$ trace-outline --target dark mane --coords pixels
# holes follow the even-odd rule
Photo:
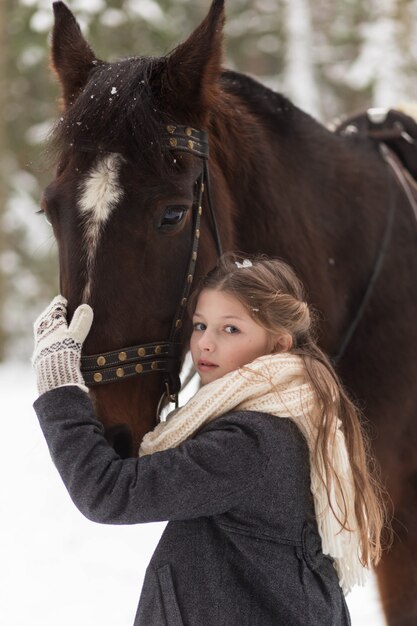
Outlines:
[[[280,93],[276,92],[249,76],[232,70],[223,70],[221,78],[223,88],[231,94],[238,96],[246,101],[252,106],[257,109],[261,107],[266,112],[268,111],[276,116],[280,112],[285,112],[298,110],[290,100]]]
[[[308,114],[297,107],[284,95],[269,88],[250,76],[230,70],[223,70],[221,77],[222,89],[232,95],[237,97],[244,102],[247,110],[257,118],[262,120],[274,134],[279,134],[281,139],[288,135],[293,139],[298,132],[304,136],[306,132],[310,135],[325,135],[326,140],[333,139],[338,142],[338,137],[332,133]]]
[[[169,114],[170,106],[169,89],[165,83],[166,57],[132,57],[112,63],[98,61],[90,73],[88,82],[74,102],[62,115],[53,128],[47,146],[48,161],[56,165],[69,151],[106,152],[120,152],[127,159],[139,163],[159,176],[164,173],[169,161],[166,157],[168,152],[163,139],[164,124],[182,122]],[[253,79],[237,72],[225,70],[220,77],[221,90],[240,99],[257,117],[261,113],[264,120],[269,117],[275,132],[280,124],[283,131],[290,132],[289,123],[291,116],[306,116],[281,94],[275,92]],[[190,119],[183,123],[191,123]]]
[[[90,74],[88,83],[73,104],[61,117],[52,130],[48,144],[49,158],[56,163],[70,150],[113,152],[121,152],[125,158],[143,162],[146,167],[160,174],[164,163],[167,150],[162,141],[163,124],[170,121],[161,100],[160,76],[164,63],[164,58],[133,57],[113,63],[98,62]]]

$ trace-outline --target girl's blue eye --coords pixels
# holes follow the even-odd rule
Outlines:
[[[237,327],[232,325],[229,325],[225,327],[225,331],[229,334],[233,334],[238,333],[240,332],[238,328]]]
[[[193,330],[196,331],[201,331],[205,330],[205,326],[204,324],[200,322],[197,322],[193,324]]]

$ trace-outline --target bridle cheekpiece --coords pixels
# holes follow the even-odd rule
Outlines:
[[[165,395],[172,402],[178,403],[178,395],[181,385],[179,373],[181,368],[181,347],[180,336],[185,317],[187,304],[194,278],[199,245],[203,195],[205,191],[218,253],[222,253],[221,243],[211,200],[208,165],[209,152],[208,133],[190,127],[170,124],[165,127],[163,138],[165,146],[174,151],[185,151],[199,157],[203,160],[202,172],[196,182],[192,210],[192,245],[182,293],[171,328],[168,340],[136,345],[113,351],[91,355],[83,355],[81,359],[81,370],[87,386],[97,386],[123,380],[126,378],[155,372],[164,374]]]

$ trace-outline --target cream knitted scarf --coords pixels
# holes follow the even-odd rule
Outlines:
[[[172,412],[166,421],[159,424],[145,436],[140,447],[139,457],[177,446],[192,436],[201,427],[217,417],[233,410],[243,410],[263,412],[292,419],[305,437],[310,451],[311,485],[318,527],[322,542],[323,553],[333,557],[341,588],[346,595],[355,584],[364,584],[364,569],[359,560],[360,541],[354,511],[354,490],[350,464],[340,421],[336,415],[330,416],[334,427],[334,435],[329,443],[331,457],[339,482],[332,481],[329,491],[333,509],[342,515],[344,500],[349,512],[347,521],[349,530],[343,529],[331,509],[325,487],[324,465],[320,457],[313,463],[313,453],[317,432],[318,413],[316,396],[307,378],[301,357],[288,353],[261,356],[251,363],[204,386],[182,407]]]

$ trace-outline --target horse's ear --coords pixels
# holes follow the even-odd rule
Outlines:
[[[59,79],[62,89],[62,103],[64,109],[68,108],[74,101],[87,83],[89,73],[94,65],[97,64],[97,60],[91,48],[82,35],[79,25],[72,13],[63,2],[59,1],[53,3],[54,16],[55,20],[51,40],[51,66],[53,71]]]
[[[221,70],[223,55],[223,28],[225,19],[224,8],[224,0],[213,0],[211,7],[207,16],[187,40],[175,48],[166,58],[165,87],[170,98],[185,111],[189,111],[194,114],[199,111],[205,112],[209,110],[216,101],[218,90],[218,80]]]

